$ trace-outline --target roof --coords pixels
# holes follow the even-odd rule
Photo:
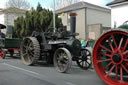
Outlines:
[[[14,7],[11,7],[3,9],[5,11],[13,9],[25,11],[27,11],[27,10]]]
[[[107,4],[107,6],[117,4],[125,2],[128,2],[128,0],[115,0]]]
[[[22,9],[21,9],[14,7],[11,7],[7,8],[0,8],[0,11],[3,12],[12,12],[15,11],[13,12],[21,11],[19,12],[24,13],[28,10]]]
[[[56,13],[60,13],[65,12],[73,11],[84,8],[90,8],[97,9],[110,12],[110,9],[102,7],[92,4],[82,1],[77,3],[76,3],[63,8],[56,10]]]
[[[1,24],[0,25],[0,29],[5,29],[7,27],[5,25]]]

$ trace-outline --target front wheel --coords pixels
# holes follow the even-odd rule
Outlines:
[[[86,70],[91,67],[92,63],[91,52],[87,49],[82,49],[81,52],[81,56],[79,56],[78,60],[76,62],[79,67]]]
[[[68,71],[71,66],[72,61],[71,56],[71,54],[68,49],[64,48],[60,48],[58,49],[57,49],[54,55],[54,64],[57,70],[58,71],[62,73],[64,73]]]
[[[5,59],[6,55],[6,53],[2,48],[0,51],[0,58]]]
[[[128,85],[128,75],[127,77],[128,73],[128,34],[126,30],[126,32],[122,30],[113,30],[109,31],[102,35],[97,41],[94,47],[93,54],[93,61],[94,67],[97,73],[101,79],[105,81],[108,85]]]

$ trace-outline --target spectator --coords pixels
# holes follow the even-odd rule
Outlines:
[[[82,48],[85,48],[86,46],[86,42],[83,40],[81,40],[81,44]]]
[[[1,29],[0,32],[0,36],[1,38],[5,38],[5,34],[1,32]]]

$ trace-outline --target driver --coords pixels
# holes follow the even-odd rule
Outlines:
[[[3,32],[2,33],[0,29],[0,36],[1,38],[5,38],[5,34]]]

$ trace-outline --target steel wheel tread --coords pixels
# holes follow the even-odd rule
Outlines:
[[[28,37],[24,39],[22,45],[21,45],[21,57],[24,64],[26,64],[26,65],[34,65],[39,60],[39,57],[40,57],[40,46],[38,40],[35,37]],[[32,56],[32,53],[31,56],[29,54],[32,51],[29,52],[27,51],[27,53],[25,54],[24,53],[26,53],[23,50],[26,50],[26,49],[28,50],[27,47],[24,49],[24,47],[23,46],[25,46],[25,42],[30,41],[30,43],[27,43],[29,45],[32,44],[33,48],[34,51],[33,51],[33,57],[31,57]],[[25,59],[25,55],[28,56],[26,58],[30,58],[28,60]],[[31,59],[30,59],[31,58]]]

